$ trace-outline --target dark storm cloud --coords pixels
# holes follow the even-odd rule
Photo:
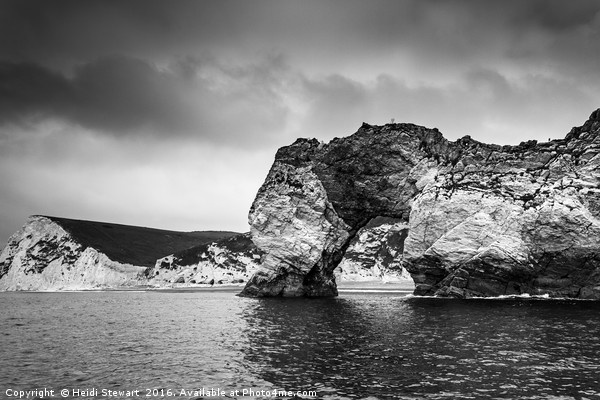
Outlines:
[[[259,64],[252,64],[241,67],[221,65],[210,59],[207,63],[198,59],[188,58],[175,62],[167,69],[161,69],[144,61],[128,57],[108,57],[84,64],[75,68],[69,76],[32,63],[0,62],[0,123],[25,125],[45,119],[59,119],[115,136],[132,134],[173,136],[188,135],[225,141],[235,140],[223,134],[242,120],[255,128],[246,130],[247,139],[253,139],[285,117],[286,111],[278,100],[279,71],[282,67],[278,58],[270,58]]]
[[[175,91],[176,83],[172,77],[139,60],[121,57],[100,60],[86,64],[76,69],[73,77],[68,78],[62,74],[32,63],[18,63],[4,62],[0,66],[0,122],[22,124],[45,118],[57,118],[66,119],[86,127],[117,133],[123,132],[147,124],[154,124],[164,127],[175,123],[181,104]]]
[[[564,101],[580,91],[587,100],[600,89],[600,2],[593,0],[557,0],[503,1],[483,0],[331,1],[241,0],[168,2],[155,0],[133,1],[60,0],[54,1],[17,0],[0,2],[0,122],[25,124],[45,119],[59,119],[114,136],[137,134],[167,136],[196,135],[200,138],[232,143],[271,140],[291,126],[290,119],[302,112],[310,126],[334,124],[327,119],[360,118],[383,115],[376,91],[389,98],[384,109],[427,109],[432,105],[469,110],[471,102],[466,89],[473,90],[473,103],[488,101],[506,111],[526,100],[554,101],[531,94],[531,90],[549,91],[529,83],[546,79],[551,88],[561,84],[568,89]],[[456,105],[457,99],[463,98],[464,106]]]
[[[115,54],[120,54],[162,64],[191,55],[196,57],[206,52],[214,54],[222,61],[228,60],[242,64],[257,53],[272,52],[284,54],[297,69],[304,73],[318,73],[376,77],[380,73],[410,77],[419,72],[433,83],[452,73],[461,74],[474,67],[503,69],[513,62],[512,67],[521,70],[547,69],[547,73],[575,75],[582,74],[589,78],[598,78],[600,46],[600,2],[593,0],[506,0],[411,0],[401,1],[371,0],[318,1],[264,0],[179,1],[175,3],[158,0],[130,1],[63,0],[53,1],[17,0],[0,2],[0,59],[20,62],[32,62],[65,72],[74,65]]]
[[[98,1],[60,0],[51,2],[35,0],[10,0],[0,3],[0,45],[4,57],[27,61],[35,60],[77,62],[103,55],[115,53],[126,53],[160,48],[174,40],[179,25],[170,16],[169,10],[178,8],[160,7],[163,2],[147,1]],[[181,2],[184,7],[190,2]]]
[[[518,25],[523,25],[536,24],[548,30],[559,32],[588,25],[594,21],[600,8],[600,4],[595,0],[566,1],[562,0],[530,0],[530,1],[518,1],[518,12],[514,13],[514,21]]]
[[[1,62],[0,67],[0,123],[21,122],[25,116],[33,116],[37,114],[46,115],[56,113],[55,104],[63,104],[67,101],[64,96],[69,97],[70,84],[61,74],[49,70],[39,65],[28,63]]]
[[[272,35],[269,10],[270,1],[211,0],[205,1],[179,0],[175,3],[159,0],[60,0],[50,2],[43,0],[7,0],[0,3],[0,48],[3,57],[21,61],[41,60],[45,63],[62,66],[112,54],[125,54],[145,59],[159,60],[166,56],[173,57],[231,46],[239,47],[252,32],[266,31]]]
[[[506,0],[416,0],[398,1],[374,0],[367,2],[360,0],[329,1],[261,0],[250,1],[242,0],[201,1],[181,0],[175,3],[158,0],[119,1],[73,0],[67,1],[13,0],[0,3],[0,47],[4,56],[14,59],[78,59],[118,53],[156,58],[167,53],[172,55],[212,48],[232,47],[239,50],[245,46],[257,47],[260,42],[267,43],[280,52],[288,48],[293,52],[300,51],[302,55],[315,51],[325,57],[327,49],[333,55],[343,55],[341,50],[362,50],[364,54],[406,46],[419,46],[429,50],[458,49],[464,46],[474,55],[486,49],[480,47],[468,49],[470,45],[483,45],[482,41],[501,41],[516,40],[538,28],[551,38],[568,30],[593,25],[600,6],[596,0]]]

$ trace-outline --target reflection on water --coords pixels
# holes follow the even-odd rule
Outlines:
[[[325,397],[363,398],[369,395],[381,398],[405,397],[410,398],[476,398],[489,397],[545,399],[556,396],[563,398],[600,397],[600,329],[598,325],[600,306],[596,303],[529,300],[453,300],[386,297],[376,297],[368,295],[326,300],[260,300],[244,318],[247,322],[250,345],[245,357],[245,367],[265,380],[287,387],[314,387]]]
[[[85,292],[81,293],[0,293],[0,371],[0,398],[6,389],[61,388],[153,389],[194,390],[213,387],[228,393],[247,388],[263,389],[316,390],[319,398],[383,399],[394,398],[419,399],[456,398],[589,399],[600,398],[600,303],[579,301],[505,300],[457,300],[406,298],[396,294],[347,294],[335,299],[249,299],[236,297],[230,292]],[[171,396],[178,399],[195,398],[200,396]]]

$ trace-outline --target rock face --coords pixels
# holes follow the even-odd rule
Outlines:
[[[143,278],[141,274],[146,268],[112,261],[106,255],[91,247],[85,247],[60,225],[48,218],[34,215],[23,228],[11,237],[7,246],[0,254],[0,290],[72,290],[107,287],[139,285]]]
[[[249,220],[253,242],[265,253],[264,262],[241,293],[248,296],[332,296],[337,294],[334,271],[360,230],[378,217],[394,218],[409,229],[402,242],[402,252],[395,257],[410,273],[416,284],[415,294],[462,297],[526,294],[546,294],[557,297],[600,298],[600,110],[596,110],[583,126],[572,129],[565,139],[541,143],[529,141],[514,147],[480,143],[467,136],[453,142],[448,141],[436,130],[410,124],[363,125],[354,135],[324,144],[316,140],[301,139],[277,152],[274,163],[250,210]]]
[[[403,252],[403,244],[408,232],[408,225],[400,221],[390,218],[380,218],[374,219],[357,233],[346,251],[342,260],[334,271],[336,282],[353,281],[380,281],[384,283],[394,283],[406,281],[413,282],[408,273],[401,265],[401,256]]]
[[[157,257],[210,240],[232,236],[233,232],[176,232],[122,225],[40,216],[31,216],[23,228],[10,237],[8,244],[0,254],[0,290],[72,290],[148,286],[149,282],[147,276],[147,270],[155,264]]]
[[[149,284],[156,286],[166,286],[170,284],[177,284],[181,286],[200,284],[227,284],[247,282],[260,265],[263,252],[256,247],[250,239],[249,233],[238,235],[215,242],[199,245],[159,259],[153,268],[148,269],[145,273],[149,280]]]
[[[265,254],[252,242],[249,232],[189,249],[158,259],[154,267],[145,271],[149,285],[163,287],[175,284],[178,287],[192,286],[197,284],[208,285],[247,283],[263,263]],[[379,281],[384,283],[410,280],[409,275],[401,266],[396,257],[401,249],[402,243],[407,231],[405,224],[397,224],[394,220],[382,219],[361,230],[350,245],[344,257],[334,272],[339,281]]]

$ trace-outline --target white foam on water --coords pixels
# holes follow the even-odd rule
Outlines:
[[[530,300],[566,301],[564,300],[572,301],[599,301],[594,299],[586,299],[563,297],[552,297],[548,294],[534,295],[529,294],[525,294],[515,295],[506,295],[483,297],[455,298],[451,297],[431,296],[423,296],[411,294],[407,295],[402,299],[421,299],[419,298],[426,299],[454,300],[469,300],[473,301],[482,300],[513,300],[517,299]]]
[[[412,290],[410,289],[401,290],[403,289],[338,289],[339,294],[340,293],[399,293],[412,294]]]

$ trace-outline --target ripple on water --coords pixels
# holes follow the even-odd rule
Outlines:
[[[231,292],[82,292],[78,293],[2,293],[0,364],[0,387],[28,388],[37,387],[98,387],[140,389],[200,389],[204,387],[218,387],[224,390],[259,389],[316,390],[320,399],[435,399],[464,398],[577,399],[599,397],[600,307],[599,303],[521,299],[489,300],[446,300],[395,296],[389,293],[348,293],[336,299],[248,299],[235,297]]]

